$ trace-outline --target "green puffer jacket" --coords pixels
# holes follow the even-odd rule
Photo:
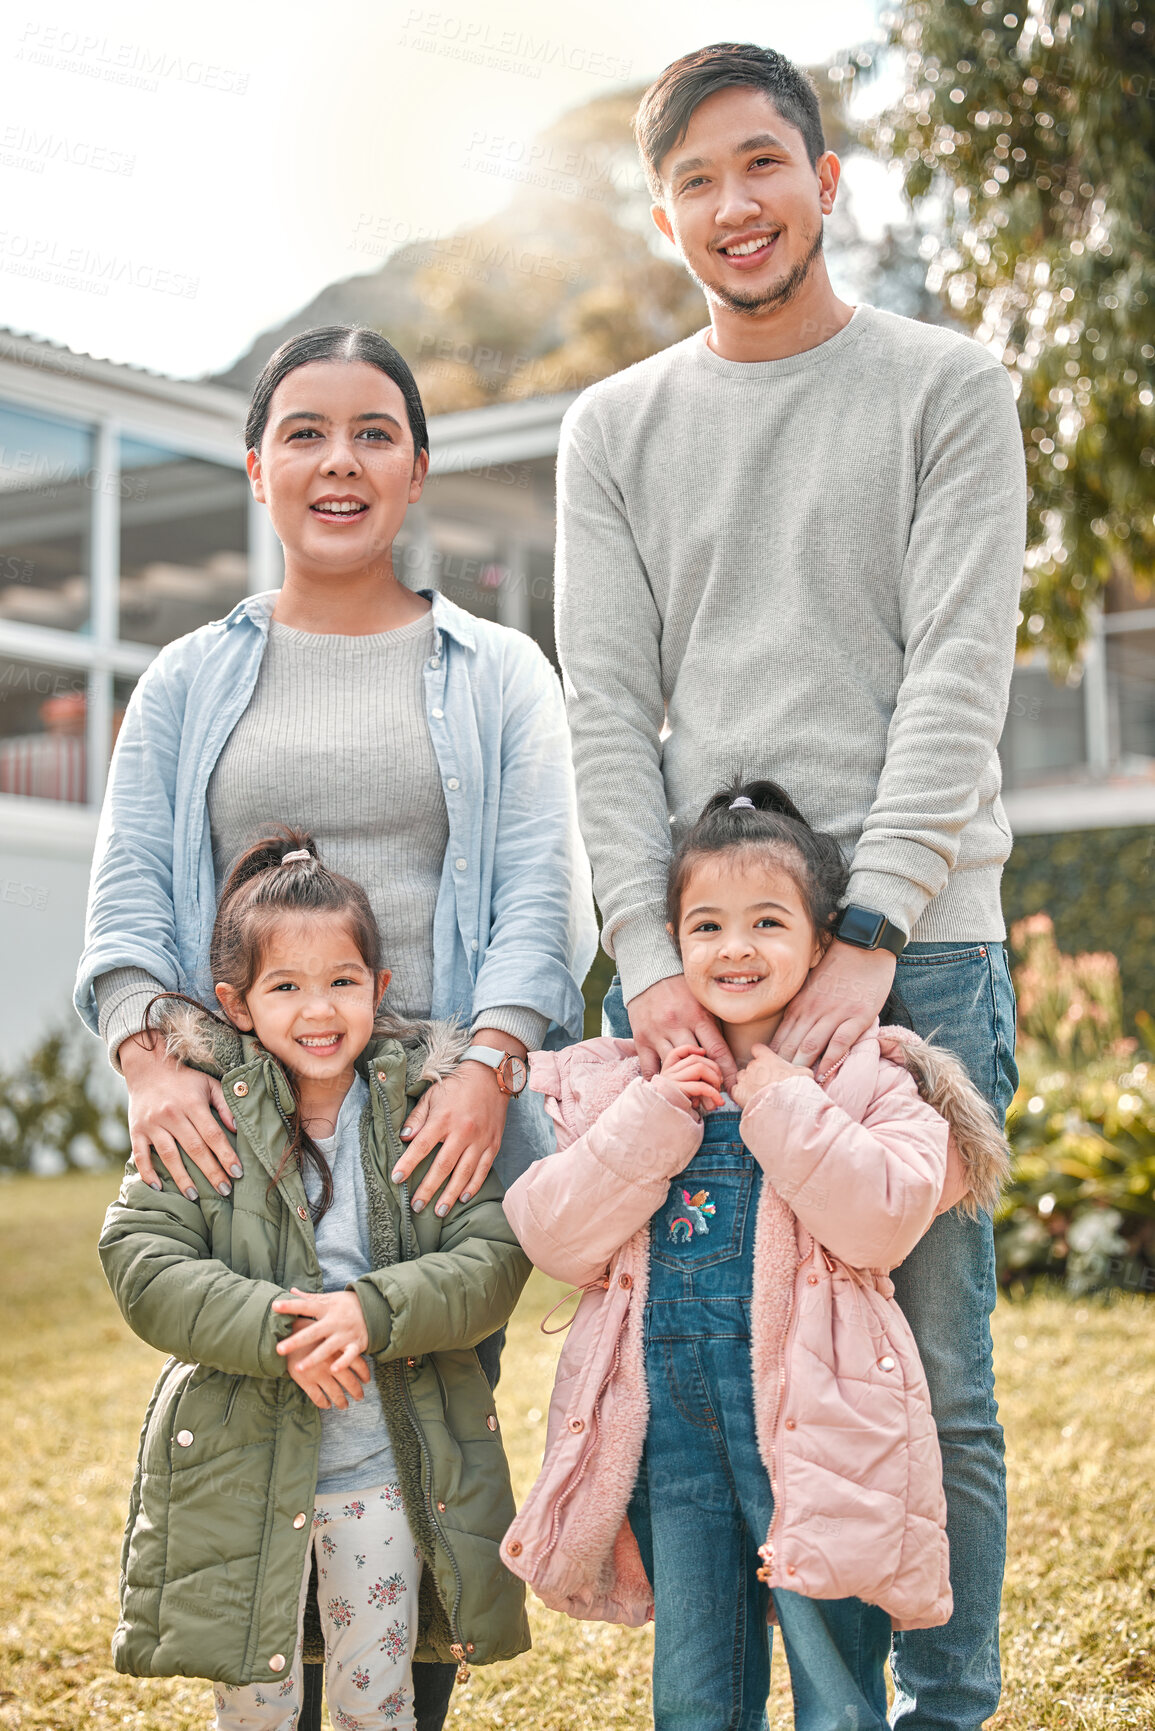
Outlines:
[[[260,1044],[193,1010],[168,1011],[169,1050],[221,1080],[237,1122],[236,1145],[244,1170],[228,1197],[219,1196],[190,1164],[199,1200],[186,1200],[166,1175],[161,1193],[143,1184],[130,1164],[118,1198],[109,1208],[100,1242],[101,1263],[126,1321],[148,1343],[169,1354],[145,1417],[122,1554],[121,1613],[113,1644],[116,1670],[136,1676],[187,1675],[236,1684],[270,1681],[289,1670],[296,1650],[299,1595],[310,1537],[320,1438],[320,1412],[291,1379],[275,1349],[293,1322],[269,1309],[292,1286],[319,1292],[322,1282],[303,1182],[295,1168],[271,1185],[284,1147],[291,1097],[284,1075]],[[455,1063],[462,1046],[453,1029],[427,1025],[376,1038],[357,1061],[371,1094],[360,1128],[374,1271],[355,1282],[410,1523],[423,1560],[417,1659],[485,1663],[513,1657],[530,1646],[523,1586],[500,1561],[498,1544],[516,1512],[491,1392],[473,1348],[511,1315],[530,1268],[503,1214],[500,1185],[491,1174],[472,1200],[439,1219],[431,1207],[412,1215],[406,1186],[388,1177],[403,1148],[397,1134],[416,1098]]]

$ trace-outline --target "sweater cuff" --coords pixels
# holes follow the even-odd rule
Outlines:
[[[94,981],[94,991],[97,1003],[99,1036],[106,1041],[111,1064],[119,1071],[118,1050],[124,1039],[144,1029],[147,1009],[152,999],[167,989],[145,970],[137,967],[124,967],[104,973]]]
[[[615,929],[612,935],[612,951],[622,983],[623,997],[626,1004],[661,980],[683,974],[682,962],[672,939],[666,930],[663,914],[659,911],[646,911],[636,915]]]
[[[919,918],[934,897],[924,886],[906,877],[884,871],[856,869],[851,873],[843,905],[853,904],[881,913],[905,932],[908,938]]]
[[[538,1011],[520,1006],[501,1006],[482,1010],[475,1018],[471,1027],[471,1037],[481,1029],[493,1029],[507,1034],[523,1042],[527,1051],[541,1050],[549,1027],[549,1019]]]

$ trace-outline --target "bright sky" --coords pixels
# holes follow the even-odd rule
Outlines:
[[[393,245],[479,221],[508,202],[510,187],[482,164],[527,161],[534,134],[565,110],[618,86],[648,79],[675,57],[712,40],[757,40],[813,65],[843,49],[879,40],[874,0],[830,0],[804,8],[792,0],[674,0],[626,6],[621,0],[485,0],[440,10],[402,0],[347,0],[329,10],[311,0],[205,0],[177,9],[129,0],[11,0],[0,29],[0,324],[100,356],[187,377],[218,369],[242,352],[257,332],[293,313],[328,282],[377,267]]]

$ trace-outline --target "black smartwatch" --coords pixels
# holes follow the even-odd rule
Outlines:
[[[906,934],[882,913],[852,904],[843,908],[833,928],[835,937],[845,943],[867,950],[886,949],[897,958],[902,954],[908,940]]]

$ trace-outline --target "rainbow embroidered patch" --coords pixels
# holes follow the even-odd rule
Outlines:
[[[715,1205],[709,1199],[709,1191],[701,1190],[692,1195],[688,1190],[682,1190],[682,1204],[672,1204],[667,1214],[667,1222],[670,1239],[674,1242],[689,1242],[696,1232],[700,1235],[709,1235],[708,1217],[713,1217],[716,1212]]]

